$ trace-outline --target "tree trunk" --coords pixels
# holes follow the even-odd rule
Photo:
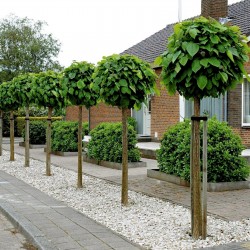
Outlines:
[[[122,109],[122,192],[121,203],[126,206],[128,205],[128,151],[127,126],[127,109],[123,108]]]
[[[29,158],[30,154],[29,147],[29,139],[30,141],[29,136],[29,108],[27,105],[25,112],[26,112],[25,123],[25,167],[29,167],[30,166],[30,162]]]
[[[83,163],[82,156],[82,106],[79,106],[78,115],[78,177],[77,188],[81,188],[83,187],[82,182],[82,161]]]
[[[47,176],[51,176],[51,122],[52,112],[53,108],[52,107],[48,107],[48,116],[47,123],[46,140],[46,174]]]
[[[201,193],[200,170],[200,121],[198,120],[193,120],[192,125],[192,133],[193,131],[192,140],[191,150],[192,154],[191,159],[192,159],[191,166],[191,219],[191,229],[193,238],[198,239],[202,234],[202,220],[201,197]],[[198,117],[199,115],[200,117],[200,99],[196,97],[194,99],[194,116]]]
[[[3,133],[3,112],[4,111],[0,110],[0,156],[2,156],[2,145],[3,135],[2,137]]]
[[[14,161],[15,160],[14,157],[14,112],[12,111],[10,111],[10,161]]]

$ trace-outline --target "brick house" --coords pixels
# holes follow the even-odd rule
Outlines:
[[[140,111],[130,110],[127,111],[137,120],[137,133],[142,136],[150,136],[153,141],[160,140],[167,127],[177,123],[192,114],[192,103],[185,100],[177,94],[174,96],[169,96],[166,90],[157,82],[161,93],[160,96],[153,96],[149,97],[149,104],[147,108],[144,104]],[[222,121],[227,121],[230,126],[242,137],[245,146],[250,147],[250,83],[244,80],[245,83],[237,85],[236,89],[229,92],[219,98],[205,98],[201,104],[201,113],[205,113],[211,116],[215,116]],[[250,37],[250,0],[246,0],[227,6],[227,0],[202,0],[201,9],[201,15],[206,17],[210,16],[217,19],[227,17],[232,18],[231,24],[240,26],[241,32]],[[155,58],[162,54],[166,48],[168,37],[172,34],[174,24],[170,24],[161,30],[121,53],[124,54],[133,54],[153,65]],[[106,121],[112,122],[121,121],[121,111],[117,108],[101,104],[96,107],[92,107],[89,111],[83,110],[83,119],[87,122],[90,116],[91,128],[95,127],[98,123]],[[77,120],[77,110],[74,106],[67,109],[66,120]],[[250,62],[245,66],[250,75]],[[160,74],[162,68],[155,68],[156,73]]]

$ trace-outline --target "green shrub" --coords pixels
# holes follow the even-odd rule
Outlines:
[[[17,126],[16,124],[17,128],[17,135],[20,136],[22,135],[22,132],[25,126],[25,117],[18,117],[16,118]],[[44,117],[30,117],[30,122],[35,121],[42,121],[47,122],[47,118],[49,117],[45,116],[42,116]],[[57,117],[53,117],[51,118],[52,120],[52,124],[54,121],[58,121],[62,120],[62,117],[61,116]]]
[[[208,120],[208,147],[207,151],[208,165],[208,182],[220,182],[243,181],[249,176],[250,169],[245,159],[240,156],[243,149],[243,146],[240,137],[234,133],[230,127],[224,122],[220,122],[214,118]],[[191,130],[190,121],[186,119],[186,121],[179,123],[168,129],[163,138],[161,143],[161,147],[157,152],[157,158],[160,171],[178,176],[188,181],[190,180],[190,138]],[[201,125],[201,137],[202,135],[202,123]],[[201,143],[202,145],[202,138]]]
[[[10,135],[10,112],[4,112],[3,115],[3,136],[5,137],[9,137]],[[16,112],[14,112],[14,135],[17,136],[21,136],[21,132],[19,135],[17,128],[17,125]]]
[[[52,124],[52,131],[51,136],[52,140],[51,147],[52,151],[73,152],[77,152],[78,150],[78,122],[72,121],[57,121]],[[84,122],[83,124],[83,128],[82,132],[84,136],[88,134],[88,123]]]
[[[133,127],[136,132],[137,130],[137,123],[136,119],[132,117],[128,117],[127,121],[129,122],[127,123]]]
[[[30,130],[29,132],[30,144],[34,144],[38,145],[41,144],[45,144],[46,142],[46,128],[47,126],[45,121],[33,120],[34,121],[30,121],[29,130]],[[25,131],[23,128],[22,135],[22,136],[25,141]]]
[[[91,139],[87,146],[88,152],[88,157],[93,158],[97,160],[103,160],[113,162],[118,162],[118,163],[122,162],[122,123],[101,123],[95,128],[91,132]],[[128,125],[128,162],[138,162],[140,159],[140,154],[139,149],[135,147],[137,142],[136,137],[136,133],[134,129],[131,125]]]

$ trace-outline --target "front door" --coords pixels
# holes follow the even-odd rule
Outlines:
[[[139,110],[138,111],[133,109],[132,112],[132,116],[137,122],[137,134],[141,136],[150,136],[151,134],[151,101],[149,98],[148,102],[149,102],[147,107],[143,102],[141,109]]]

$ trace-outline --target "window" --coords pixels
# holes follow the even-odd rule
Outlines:
[[[247,81],[247,79],[244,79],[244,82],[242,88],[242,125],[245,126],[250,126],[250,82]]]

